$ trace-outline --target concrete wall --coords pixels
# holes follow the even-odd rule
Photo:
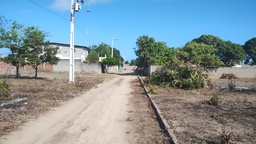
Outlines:
[[[125,64],[124,67],[126,70],[134,70],[138,67],[136,66],[130,66],[129,64]]]
[[[223,67],[219,68],[215,71],[210,72],[208,73],[209,77],[214,78],[219,78],[221,77],[223,73],[231,73],[235,75],[236,77],[241,78],[256,78],[256,68],[255,66],[251,67],[252,66],[249,66],[245,67]],[[163,66],[150,66],[145,68],[144,73],[145,75],[149,76],[158,69],[162,67]]]
[[[151,76],[153,72],[155,72],[157,70],[162,68],[162,66],[159,66],[151,65],[149,66],[144,68],[144,74],[147,76]]]
[[[225,67],[221,68],[218,68],[217,71],[210,72],[208,73],[211,78],[219,78],[221,77],[223,73],[231,73],[235,75],[236,77],[241,78],[256,78],[256,67],[233,67],[231,68]]]
[[[55,43],[50,45],[53,46],[57,46],[59,48],[57,54],[55,55],[61,59],[69,59],[70,57],[70,46],[65,44],[61,44]],[[74,55],[74,59],[80,59],[80,61],[84,61],[85,59],[88,55],[88,50],[85,48],[81,46],[75,46],[74,49],[75,47]]]
[[[75,72],[80,72],[97,73],[101,73],[101,68],[100,64],[92,64],[84,63],[79,60],[75,60],[75,64],[74,69],[75,67]],[[58,64],[53,66],[53,71],[56,72],[68,72],[69,70],[69,60],[67,59],[63,59],[59,61]]]

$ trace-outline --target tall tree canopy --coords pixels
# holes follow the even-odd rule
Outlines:
[[[137,63],[139,66],[158,65],[166,65],[171,63],[169,62],[175,62],[176,60],[174,49],[171,49],[167,47],[166,43],[162,42],[156,42],[155,39],[144,35],[145,36],[141,36],[138,38],[136,43],[137,47],[135,50],[135,53],[138,58],[137,59]]]
[[[207,44],[205,45],[210,45],[217,49],[218,50],[213,53],[218,56],[220,60],[224,63],[225,66],[232,66],[236,64],[240,64],[241,61],[245,59],[245,51],[244,51],[242,46],[238,44],[233,43],[229,41],[225,41],[216,36],[210,35],[203,35],[198,38],[194,39],[193,42],[202,43]]]
[[[243,47],[246,53],[246,59],[245,63],[250,63],[251,65],[255,65],[256,63],[256,37],[255,37],[251,39],[247,41],[246,41]]]
[[[16,77],[19,77],[19,69],[20,65],[22,66],[26,64],[25,58],[28,50],[25,46],[23,34],[24,34],[23,27],[22,25],[17,23],[16,21],[8,20],[4,17],[0,17],[0,39],[1,43],[0,46],[2,47],[9,48],[11,52],[11,54],[10,54],[5,58],[4,59],[7,63],[11,63],[12,65],[16,67]]]
[[[58,49],[57,47],[51,47],[47,41],[45,39],[47,35],[36,27],[26,27],[28,28],[24,29],[24,33],[25,39],[24,37],[25,46],[28,50],[28,52],[26,56],[26,60],[27,64],[31,65],[35,70],[35,78],[37,78],[38,67],[39,65],[44,63],[47,62],[51,64],[57,64],[59,60],[56,56]]]
[[[203,43],[192,42],[188,42],[182,49],[178,49],[180,50],[180,60],[184,61],[185,63],[188,62],[193,63],[191,64],[199,65],[206,69],[211,68],[218,67],[224,64],[220,61],[217,56],[213,54],[217,49],[210,45],[207,45]]]

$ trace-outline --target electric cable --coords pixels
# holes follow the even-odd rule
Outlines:
[[[38,6],[51,13],[65,20],[70,21],[70,20],[60,15],[53,11],[52,11],[45,7],[31,0],[29,0],[30,2]]]

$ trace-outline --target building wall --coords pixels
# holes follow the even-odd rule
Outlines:
[[[80,72],[97,73],[101,73],[101,68],[100,64],[92,64],[84,63],[79,60],[75,60],[75,64],[74,69],[75,67],[75,72]],[[69,64],[69,59],[63,59],[58,62],[58,65],[54,65],[53,67],[53,71],[56,72],[68,72],[69,70],[70,62]]]
[[[67,45],[59,45],[55,44],[57,45],[50,45],[53,46],[57,46],[59,47],[58,51],[59,52],[55,55],[61,59],[69,59],[70,57],[70,49],[69,45],[65,46]],[[84,61],[85,59],[88,55],[88,50],[86,48],[76,47],[75,48],[74,55],[74,59],[80,59],[80,61]]]

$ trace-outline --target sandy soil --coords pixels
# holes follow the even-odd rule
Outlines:
[[[131,128],[131,129],[127,132],[132,133],[133,139],[133,143],[140,144],[169,144],[170,142],[169,138],[164,133],[159,126],[159,124],[156,120],[156,116],[147,97],[143,88],[139,82],[139,79],[134,79],[131,84],[132,84],[133,89],[132,96],[130,100],[130,101],[132,108],[130,112],[129,110],[129,118],[126,120],[130,122]]]
[[[18,131],[11,132],[9,135],[5,135],[0,138],[0,144],[7,144],[22,143],[27,144],[61,144],[65,143],[72,144],[70,143],[79,144],[96,144],[132,143],[168,143],[168,140],[159,127],[155,119],[154,114],[142,89],[136,89],[139,85],[139,81],[136,81],[136,76],[130,75],[119,75],[108,81],[101,84],[78,97],[74,98],[63,105],[55,108],[48,112],[41,115],[41,116],[22,125]]]
[[[158,94],[151,94],[169,124],[174,131],[179,143],[190,144],[200,143],[205,144],[219,144],[224,131],[232,133],[234,142],[237,144],[256,144],[256,91],[235,91],[237,92],[224,91],[217,88],[209,88],[197,90],[184,90],[169,88],[162,88],[158,87]],[[256,88],[256,83],[255,79],[237,79],[235,84],[238,86],[245,86],[251,88]],[[212,80],[216,86],[228,86],[228,80],[216,79]],[[218,96],[219,100],[219,104],[217,106],[209,105],[208,102],[214,96]]]

